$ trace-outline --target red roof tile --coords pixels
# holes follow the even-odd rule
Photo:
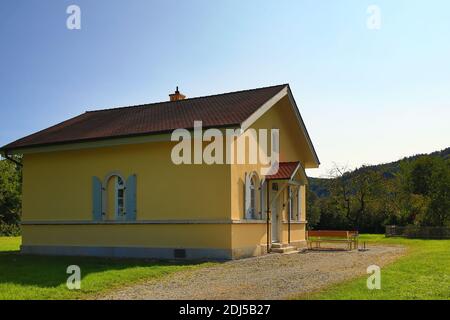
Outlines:
[[[299,162],[282,162],[280,163],[279,164],[279,169],[277,173],[273,175],[269,175],[265,177],[268,180],[279,180],[290,179],[294,174],[299,165]]]
[[[287,85],[269,87],[235,92],[188,99],[171,102],[164,102],[127,107],[90,111],[46,129],[20,139],[1,148],[5,150],[46,145],[85,141],[161,133],[167,133],[179,128],[193,129],[194,120],[202,120],[204,128],[238,126],[266,102],[282,90]]]

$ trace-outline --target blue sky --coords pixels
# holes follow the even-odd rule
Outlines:
[[[375,0],[245,1],[230,0],[224,1],[191,0],[154,1],[142,0],[122,1],[2,0],[0,7],[0,146],[87,110],[167,100],[167,95],[178,85],[183,93],[191,97],[284,83],[290,84],[322,164],[321,169],[310,171],[309,175],[324,175],[334,162],[352,167],[396,160],[404,156],[438,150],[449,146],[450,92],[450,1]],[[81,7],[81,30],[67,30],[66,25],[66,9],[71,3]],[[367,29],[368,5],[377,5],[381,11],[381,30]]]

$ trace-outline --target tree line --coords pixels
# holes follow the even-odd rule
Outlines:
[[[22,174],[21,168],[12,162],[8,160],[0,158],[0,236],[4,235],[8,236],[17,235],[21,232],[19,227],[21,212],[21,196]],[[16,160],[21,160],[17,156]]]
[[[357,230],[361,232],[383,233],[386,225],[446,226],[450,227],[450,148],[427,155],[414,156],[397,162],[375,166],[364,166],[352,171],[348,170],[344,167],[335,166],[330,172],[328,178],[324,179],[311,178],[307,194],[308,220],[310,229],[330,229]]]

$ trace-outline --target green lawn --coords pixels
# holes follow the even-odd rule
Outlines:
[[[367,276],[332,286],[322,291],[306,296],[299,297],[303,299],[404,299],[419,299],[423,300],[428,299],[450,299],[450,240],[421,240],[397,238],[385,238],[384,235],[361,235],[361,241],[366,241],[370,249],[370,244],[397,244],[406,246],[408,249],[408,254],[395,262],[381,269],[381,290],[368,290],[366,284]]]
[[[156,277],[160,277],[182,269],[199,267],[207,265],[206,263],[198,264],[186,264],[137,260],[128,260],[73,257],[53,257],[18,255],[21,237],[0,237],[0,299],[87,299],[118,287]],[[69,290],[66,286],[67,277],[66,270],[69,265],[80,265],[82,278],[80,290]]]
[[[179,264],[164,262],[72,257],[51,257],[18,255],[21,238],[0,237],[0,299],[84,299],[93,297],[118,287],[156,277],[160,277],[183,269],[201,267],[209,264]],[[395,262],[383,268],[381,272],[381,290],[368,290],[366,286],[366,276],[330,287],[320,292],[300,297],[300,299],[450,299],[450,240],[413,240],[397,238],[386,238],[381,235],[362,235],[360,240],[372,244],[399,244],[408,247],[408,254]],[[67,276],[66,267],[74,264],[80,266],[82,275],[81,290],[68,290],[66,286]]]

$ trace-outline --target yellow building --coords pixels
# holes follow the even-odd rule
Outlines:
[[[22,253],[38,254],[81,255],[125,257],[233,259],[264,254],[268,251],[284,251],[288,247],[304,246],[307,217],[305,202],[306,168],[318,168],[319,162],[288,84],[270,87],[188,99],[177,90],[167,102],[86,112],[76,117],[18,140],[1,148],[2,155],[23,154],[23,176]],[[174,138],[176,129],[191,134],[191,139]],[[266,163],[270,153],[278,156],[277,161]],[[202,121],[202,134],[197,135],[198,121]],[[174,156],[193,160],[179,162]],[[222,144],[217,144],[220,133],[224,138]],[[224,153],[224,161],[220,161],[219,153]],[[182,142],[190,147],[181,150]]]

